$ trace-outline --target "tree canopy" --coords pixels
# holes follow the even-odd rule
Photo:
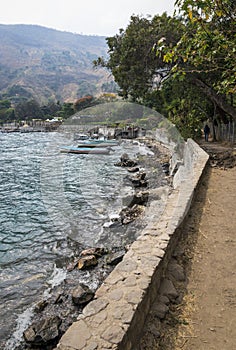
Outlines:
[[[186,64],[182,70],[192,73],[204,73],[207,78],[217,92],[227,94],[236,92],[236,49],[235,45],[236,41],[236,4],[234,0],[177,0],[176,3],[179,7],[179,13],[184,20],[186,27],[184,34],[181,39],[173,49],[164,57],[168,62],[168,56],[178,64],[175,68],[180,68],[182,59]]]
[[[186,137],[199,132],[203,120],[217,117],[226,121],[227,117],[236,119],[236,109],[234,105],[234,99],[236,91],[236,42],[235,11],[236,5],[235,0],[176,0],[177,9],[175,15],[171,17],[166,14],[149,17],[132,16],[126,30],[121,29],[117,35],[107,38],[109,56],[108,61],[101,57],[94,61],[94,66],[102,66],[111,71],[120,89],[119,93],[124,98],[144,104],[157,110],[174,121],[182,129],[186,129]]]
[[[154,49],[156,42],[165,36],[167,43],[175,43],[179,40],[181,33],[178,20],[170,17],[168,17],[165,13],[161,16],[155,16],[151,19],[138,16],[132,16],[129,24],[126,30],[121,29],[116,36],[107,38],[109,58],[106,62],[102,57],[93,62],[95,66],[102,66],[111,71],[116,81],[120,88],[119,94],[125,98],[131,97],[133,101],[141,102],[147,93],[151,91],[159,85],[170,69],[170,64],[163,61],[162,57],[158,57]]]
[[[236,110],[228,101],[232,101],[232,97],[236,92],[236,30],[235,26],[236,22],[236,4],[234,0],[201,0],[197,1],[193,0],[177,0],[175,4],[179,6],[179,13],[181,20],[185,27],[184,32],[177,44],[171,47],[168,43],[157,46],[157,52],[163,57],[164,61],[173,65],[171,71],[175,76],[180,75],[187,75],[191,79],[193,84],[199,86],[218,107],[236,120]]]

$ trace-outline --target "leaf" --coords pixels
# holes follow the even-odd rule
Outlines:
[[[188,14],[191,21],[193,20],[193,13],[191,9],[190,8]]]
[[[163,61],[167,63],[173,62],[172,61],[174,54],[171,52],[167,52],[163,57]]]
[[[221,10],[216,10],[215,12],[218,17],[222,17],[223,15],[223,11]]]

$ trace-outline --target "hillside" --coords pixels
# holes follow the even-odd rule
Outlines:
[[[105,84],[102,89],[106,90],[106,85],[109,80],[104,71],[94,69],[92,63],[93,60],[102,55],[106,55],[107,48],[105,37],[80,35],[56,30],[34,25],[0,25],[0,92],[1,98],[7,98],[14,102],[18,102],[23,99],[34,98],[40,103],[50,100],[71,101],[87,94],[95,95],[100,92],[103,84]]]

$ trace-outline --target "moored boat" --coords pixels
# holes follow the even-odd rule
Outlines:
[[[86,134],[74,134],[74,138],[75,142],[77,140],[81,141],[88,140],[91,138]]]
[[[65,153],[83,154],[108,154],[110,153],[110,149],[108,148],[97,148],[81,147],[65,146],[61,148],[60,152]]]
[[[96,147],[100,148],[111,147],[118,146],[119,144],[119,142],[115,140],[83,140],[85,141],[80,141],[77,145],[77,147],[95,148]]]

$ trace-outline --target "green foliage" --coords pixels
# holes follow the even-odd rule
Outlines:
[[[15,114],[14,110],[11,106],[11,102],[8,100],[0,100],[0,123],[2,124],[4,123],[13,121],[15,118]]]
[[[32,99],[25,102],[22,102],[17,105],[15,109],[16,118],[19,120],[29,120],[37,118],[42,118],[43,115],[38,102]]]
[[[158,53],[164,57],[164,61],[170,63],[174,64],[172,71],[175,75],[184,74],[189,74],[196,77],[200,77],[218,93],[229,95],[236,93],[236,44],[235,29],[236,4],[235,0],[213,0],[209,1],[203,0],[177,0],[175,5],[179,6],[179,13],[185,26],[184,34],[175,46],[170,47],[167,43],[158,46]]]
[[[58,103],[50,102],[47,104],[40,107],[42,114],[42,119],[47,120],[45,119],[50,119],[56,117],[57,117],[57,113],[61,110],[61,106],[59,102],[60,101],[56,102]]]
[[[171,67],[166,63],[163,62],[162,57],[157,57],[156,53],[154,49],[157,42],[164,36],[168,42],[177,42],[180,36],[179,29],[179,21],[164,14],[161,16],[156,16],[152,19],[136,16],[131,17],[130,23],[125,31],[121,30],[116,36],[107,38],[107,42],[109,49],[109,58],[107,61],[101,57],[94,61],[94,65],[105,67],[112,72],[116,82],[120,88],[119,94],[125,98],[129,98],[133,101],[138,102],[143,102],[143,100],[151,91],[159,86],[161,81],[168,73]]]
[[[149,107],[154,108],[164,116],[174,123],[177,128],[185,139],[189,137],[196,138],[201,135],[201,130],[202,122],[208,118],[208,116],[212,114],[212,104],[198,87],[193,86],[187,78],[183,79],[174,79],[170,76],[163,85],[161,89],[154,91],[149,98]],[[150,105],[150,101],[153,101],[152,105]]]
[[[6,122],[27,120],[28,121],[34,119],[39,119],[44,120],[48,119],[59,118],[66,119],[75,113],[74,107],[74,103],[66,103],[60,104],[60,102],[55,103],[50,101],[46,105],[40,106],[38,102],[34,100],[29,100],[22,102],[18,103],[15,108],[11,108],[11,102],[7,100],[0,100],[0,123],[4,123]]]
[[[179,8],[178,17],[168,17],[165,13],[161,16],[155,16],[151,19],[136,16],[132,16],[130,22],[126,30],[122,30],[115,36],[107,39],[110,57],[107,61],[101,57],[94,62],[95,66],[100,66],[104,67],[112,72],[120,88],[119,94],[124,98],[143,104],[158,111],[171,120],[177,127],[185,138],[190,137],[198,137],[201,131],[202,121],[213,117],[214,111],[218,110],[218,115],[227,120],[227,115],[236,119],[236,109],[233,104],[236,91],[236,44],[235,29],[236,5],[235,0],[198,0],[177,0],[176,4]]]
[[[73,115],[75,113],[74,108],[74,107],[73,103],[63,103],[60,110],[56,113],[57,117],[59,117],[63,119],[66,119]]]
[[[11,106],[11,102],[8,100],[0,100],[0,110],[7,109],[9,109]]]
[[[194,32],[194,36],[190,37],[187,32],[181,43],[180,48],[184,54],[188,53],[189,58],[186,58],[186,71],[190,70],[190,75],[201,76],[205,86],[200,83],[205,91],[212,100],[216,106],[231,117],[236,119],[236,110],[232,102],[236,92],[236,41],[235,30],[236,4],[234,0],[221,0],[205,1],[201,0],[196,3],[192,1],[177,1],[186,20],[187,28],[191,26]],[[211,91],[206,89],[206,85],[210,86]],[[196,70],[197,74],[193,72]]]

